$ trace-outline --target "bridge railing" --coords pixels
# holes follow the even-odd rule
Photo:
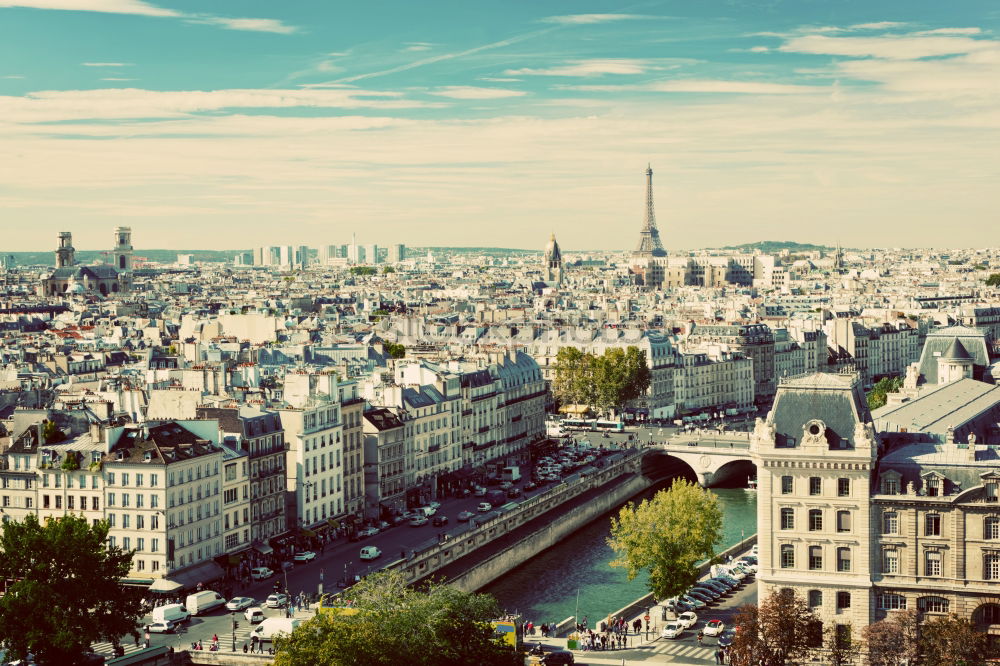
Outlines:
[[[727,449],[748,449],[750,445],[750,439],[751,433],[740,432],[720,435],[707,432],[703,434],[692,433],[673,437],[663,443],[666,448],[684,448],[689,447]]]

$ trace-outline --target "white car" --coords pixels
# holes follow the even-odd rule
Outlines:
[[[409,519],[408,524],[412,527],[420,527],[429,523],[428,518],[420,515],[416,515]]]
[[[251,575],[254,580],[263,580],[270,577],[274,575],[274,571],[267,567],[257,567],[251,570]]]
[[[486,488],[480,486],[476,486],[472,494],[477,497],[481,497],[485,496],[487,492]]]
[[[298,562],[308,562],[313,560],[316,556],[315,552],[311,551],[305,551],[294,554],[294,560]]]
[[[268,608],[280,608],[288,604],[288,596],[280,592],[269,595],[265,603]]]
[[[697,615],[693,611],[688,611],[680,614],[677,619],[677,622],[681,624],[683,628],[691,628],[697,623],[698,619]]]
[[[379,557],[382,553],[380,549],[374,546],[367,546],[362,548],[361,548],[359,556],[361,560],[373,560]]]
[[[670,639],[675,639],[679,637],[683,631],[684,627],[677,621],[668,621],[663,627],[661,631],[661,638]]]
[[[483,513],[487,513],[491,511],[493,507],[490,503],[486,502],[480,502],[477,508],[479,512]]]
[[[368,527],[361,530],[357,533],[359,537],[368,537],[377,535],[379,533],[379,529],[375,527]]]
[[[441,506],[440,502],[434,501],[430,501],[427,506],[435,510],[440,508]]]
[[[235,597],[228,601],[226,605],[227,610],[232,611],[239,611],[254,606],[255,600],[249,597]]]
[[[178,624],[170,620],[163,620],[161,621],[155,621],[147,625],[147,630],[151,633],[172,633]]]
[[[704,633],[707,636],[718,636],[723,632],[725,627],[723,621],[716,619],[714,619],[705,624]]]
[[[244,612],[244,616],[249,623],[254,624],[262,622],[265,618],[263,611],[260,607],[252,607],[246,609]]]

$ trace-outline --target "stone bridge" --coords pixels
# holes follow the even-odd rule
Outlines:
[[[705,430],[679,434],[665,441],[650,443],[643,458],[643,473],[652,478],[672,473],[680,473],[684,476],[695,477],[700,485],[707,487],[726,485],[745,487],[748,478],[756,476],[756,469],[750,458],[749,448],[751,432],[721,432]]]

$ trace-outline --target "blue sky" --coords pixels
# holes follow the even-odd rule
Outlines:
[[[7,251],[54,247],[57,231],[72,231],[78,249],[106,246],[116,225],[131,224],[137,247],[232,248],[281,243],[346,243],[357,232],[359,242],[542,247],[553,230],[565,249],[626,249],[635,243],[642,218],[644,167],[654,167],[658,221],[666,247],[675,250],[768,239],[866,246],[997,246],[1000,150],[1000,7],[996,3],[858,0],[577,2],[377,1],[364,2],[109,0],[0,0],[0,222]]]

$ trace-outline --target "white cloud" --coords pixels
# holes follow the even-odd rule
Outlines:
[[[982,30],[977,27],[968,27],[964,28],[940,28],[936,29],[919,31],[911,34],[918,35],[975,35],[982,34]]]
[[[132,66],[132,63],[110,62],[85,62],[80,65],[87,67],[119,67]]]
[[[565,86],[564,89],[588,92],[622,92],[631,91],[640,92],[741,94],[756,95],[779,95],[829,93],[830,89],[826,87],[750,81],[719,80],[709,79],[680,79],[678,80],[662,81],[633,85],[587,85]]]
[[[573,61],[564,65],[547,68],[531,68],[509,69],[504,71],[504,75],[515,76],[545,76],[568,77],[583,77],[598,76],[606,74],[627,75],[641,74],[648,70],[648,61],[644,60],[619,58],[620,59],[592,59]]]
[[[429,91],[429,94],[444,97],[456,99],[494,99],[514,97],[519,97],[527,94],[523,91],[513,90],[509,89],[468,86],[446,86],[433,91]]]
[[[856,24],[849,27],[850,30],[881,30],[906,26],[908,24],[904,22],[886,21],[879,22],[875,22]]]
[[[216,25],[226,29],[287,34],[294,32],[298,29],[274,19],[240,18],[219,17],[205,14],[189,14],[158,6],[139,0],[0,0],[0,7],[15,7],[48,10],[77,11],[136,15],[154,17],[182,19],[190,23]]]
[[[5,79],[23,79],[26,77],[23,75],[16,74],[12,74],[10,75],[6,75],[0,76],[0,78]]]
[[[106,81],[132,81],[136,80],[135,78],[115,77],[104,77],[99,80]]]
[[[495,82],[518,82],[523,79],[512,77],[480,77],[480,80],[484,81]]]
[[[888,35],[877,37],[829,37],[818,35],[810,35],[790,39],[780,46],[779,51],[857,57],[871,57],[904,60],[962,54],[994,48],[996,43],[992,41],[962,37],[932,36],[892,36]]]
[[[354,88],[264,89],[228,89],[208,91],[159,91],[131,88],[110,88],[110,89],[31,92],[24,96],[0,96],[0,116],[13,122],[25,123],[80,119],[131,119],[180,117],[189,114],[240,108],[336,108],[351,109],[364,108],[399,109],[437,106],[433,103],[408,100],[393,92],[369,91]]]
[[[577,14],[571,15],[553,16],[543,19],[543,22],[567,25],[595,24],[626,20],[632,20],[645,18],[649,18],[643,15],[627,14],[606,14],[594,13],[592,14]]]
[[[435,44],[428,42],[408,42],[403,50],[407,52],[413,52],[426,51],[431,49]]]

